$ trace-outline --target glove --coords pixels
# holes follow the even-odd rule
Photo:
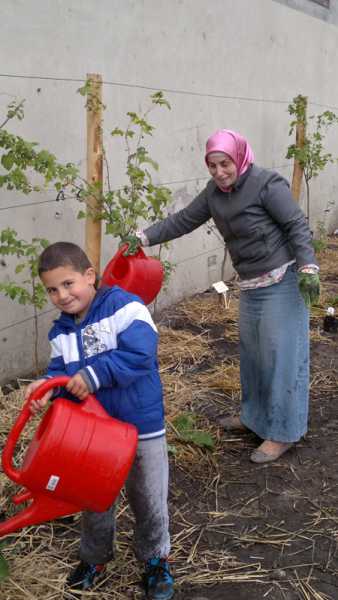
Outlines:
[[[314,304],[318,303],[320,295],[320,282],[319,275],[305,272],[299,272],[298,275],[299,289],[302,296],[307,307],[310,308]]]

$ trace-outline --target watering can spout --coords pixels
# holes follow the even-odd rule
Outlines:
[[[0,538],[30,525],[34,525],[60,517],[76,513],[81,510],[79,507],[62,501],[47,497],[44,495],[36,494],[30,505],[17,514],[11,517],[5,521],[0,523]],[[18,495],[13,501],[17,503],[28,499],[28,492],[24,499],[21,495],[22,501]]]

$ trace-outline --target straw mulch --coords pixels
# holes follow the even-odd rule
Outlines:
[[[335,600],[338,596],[332,582],[338,573],[338,480],[335,475],[337,444],[332,452],[332,469],[319,463],[321,436],[315,427],[289,458],[271,465],[256,468],[248,460],[248,453],[258,444],[253,435],[224,435],[218,424],[218,417],[237,412],[240,398],[238,343],[238,291],[231,285],[230,304],[226,309],[222,298],[215,293],[200,294],[167,310],[158,323],[160,337],[159,362],[165,394],[171,466],[170,502],[172,541],[171,559],[175,575],[177,600],[203,597],[212,600],[223,598],[264,600]],[[1,549],[10,566],[10,577],[1,583],[0,600],[58,600],[64,597],[64,583],[70,568],[76,562],[79,536],[79,515],[22,530],[3,539]],[[321,398],[314,408],[315,416],[333,408],[332,399],[338,396],[338,382],[334,359],[338,344],[337,337],[326,335],[321,328],[327,299],[332,296],[337,278],[338,246],[324,252],[320,257],[323,284],[321,304],[313,309],[311,319],[311,340],[315,353],[311,377],[311,390],[314,399]],[[83,594],[83,598],[114,600],[142,597],[139,566],[132,553],[132,518],[122,493],[119,506],[116,560],[109,564],[106,578],[94,591]],[[209,450],[183,441],[173,424],[175,417],[185,412],[195,413],[198,427],[213,434],[215,449]],[[0,395],[0,443],[2,447],[22,402],[22,389]],[[11,505],[10,498],[18,489],[2,473],[0,479],[0,511],[8,516],[18,510]],[[34,420],[20,438],[15,460],[20,464],[33,430],[37,424]],[[333,445],[338,429],[338,410],[335,429],[333,416],[327,426],[325,436]],[[327,364],[318,358],[323,352],[327,353]]]

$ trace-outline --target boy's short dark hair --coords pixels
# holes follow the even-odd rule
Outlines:
[[[84,251],[78,245],[68,242],[56,242],[44,249],[38,260],[38,271],[39,275],[47,271],[64,266],[69,266],[78,272],[84,273],[87,269],[93,267]]]

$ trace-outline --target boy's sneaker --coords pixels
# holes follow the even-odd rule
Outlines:
[[[69,576],[67,580],[67,586],[73,589],[78,590],[87,590],[94,586],[103,575],[105,570],[105,565],[90,564],[84,561],[81,561]]]
[[[174,594],[174,580],[171,574],[167,560],[164,558],[152,558],[146,562],[145,569],[143,576],[143,584],[148,598],[152,600],[168,600],[172,598]]]

